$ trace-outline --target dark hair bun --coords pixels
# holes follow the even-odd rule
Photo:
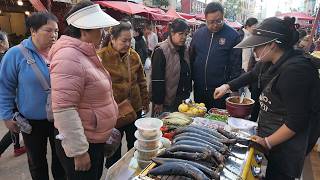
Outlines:
[[[285,16],[287,17],[284,17],[283,21],[286,26],[289,27],[289,28],[291,35],[290,41],[288,43],[289,46],[293,46],[294,45],[298,42],[299,38],[299,32],[297,30],[300,26],[299,24],[295,24],[296,19],[295,17],[291,17]]]
[[[173,33],[180,32],[184,32],[189,30],[189,27],[186,21],[182,19],[178,19],[180,18],[176,19],[172,22],[169,25],[170,32],[175,32]]]
[[[295,21],[296,21],[295,17],[291,17],[287,16],[286,17],[285,16],[283,20],[285,24],[286,25],[291,29],[295,29]]]

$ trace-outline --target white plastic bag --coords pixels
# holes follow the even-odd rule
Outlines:
[[[151,67],[151,61],[150,57],[148,57],[145,62],[144,68],[145,70],[149,70]]]
[[[113,127],[112,132],[109,138],[106,142],[104,146],[104,154],[106,158],[110,157],[116,152],[119,147],[121,143],[121,139],[122,139],[120,131],[115,128],[114,129]]]

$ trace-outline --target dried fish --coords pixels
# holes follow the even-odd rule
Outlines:
[[[185,137],[190,137],[200,139],[203,141],[208,142],[221,148],[227,149],[228,147],[222,143],[216,140],[209,137],[204,136],[194,133],[184,133],[180,134],[174,137],[174,141],[176,138]]]
[[[170,162],[177,162],[186,163],[191,165],[197,168],[203,172],[207,175],[211,177],[211,178],[218,179],[220,178],[220,174],[215,169],[211,169],[203,165],[196,162],[185,160],[169,158],[153,158],[152,161],[154,161],[156,163],[161,165],[162,164]]]
[[[186,163],[176,162],[170,162],[163,164],[149,171],[148,174],[157,176],[158,175],[179,175],[188,177],[192,178],[196,180],[209,180],[211,179],[202,172],[202,171],[195,167],[191,165]]]
[[[176,138],[173,140],[173,143],[176,143],[180,141],[194,141],[200,143],[201,143],[210,147],[217,150],[221,153],[226,154],[228,151],[228,147],[226,146],[220,147],[204,140],[198,138],[183,136]]]
[[[219,163],[223,163],[224,161],[224,156],[219,152],[217,150],[206,144],[199,142],[187,140],[181,140],[183,141],[179,141],[174,144],[177,145],[187,145],[196,146],[209,148],[211,152],[211,154]]]
[[[227,139],[229,138],[220,133],[215,129],[208,128],[204,126],[200,126],[192,125],[187,127],[192,128],[194,128],[199,129],[205,132],[215,136],[221,139]],[[228,139],[232,139],[234,138],[230,138]]]

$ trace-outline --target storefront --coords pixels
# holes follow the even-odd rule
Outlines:
[[[4,2],[3,4],[1,1],[0,8],[0,27],[1,31],[4,31],[9,34],[9,39],[11,43],[12,44],[16,44],[27,35],[27,32],[25,24],[25,20],[27,16],[35,10],[32,6],[30,2],[27,0],[3,0]]]

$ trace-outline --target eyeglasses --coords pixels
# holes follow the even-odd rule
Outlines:
[[[207,24],[214,24],[221,25],[225,22],[222,20],[206,20]]]
[[[59,30],[57,29],[52,29],[42,28],[44,29],[39,29],[48,33],[51,33],[58,34]]]

